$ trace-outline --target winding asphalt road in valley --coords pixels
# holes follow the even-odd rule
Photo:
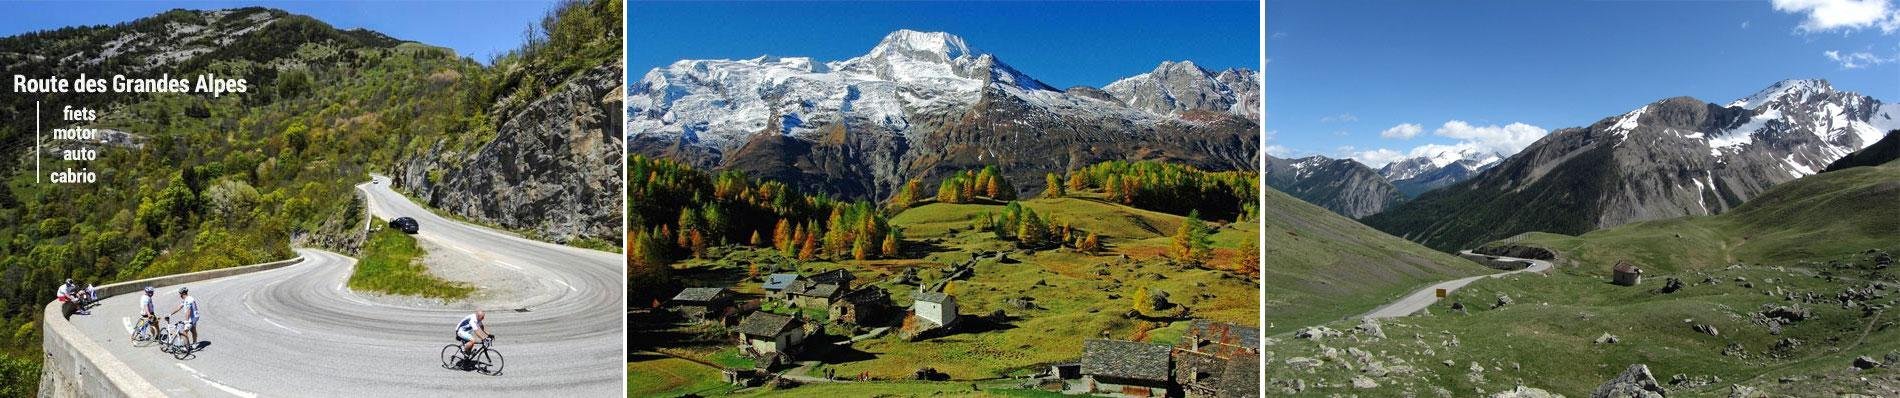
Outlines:
[[[1542,272],[1551,268],[1553,264],[1549,261],[1499,256],[1493,256],[1500,260],[1511,261],[1521,261],[1531,263],[1527,268],[1487,275],[1467,277],[1438,283],[1419,290],[1398,300],[1375,309],[1361,316],[1361,318],[1394,318],[1407,316],[1425,309],[1437,301],[1436,290],[1444,288],[1447,292],[1454,291],[1482,278],[1496,277],[1525,272]],[[1460,252],[1469,255],[1475,254],[1468,250]]]
[[[380,176],[357,187],[367,195],[371,212],[385,219],[406,215],[420,221],[419,236],[533,281],[516,302],[526,309],[488,308],[487,326],[499,336],[494,347],[506,356],[504,374],[494,376],[442,368],[440,349],[453,341],[453,327],[472,311],[470,305],[390,304],[402,300],[375,300],[351,291],[344,284],[357,260],[338,254],[312,249],[297,249],[306,261],[282,268],[188,284],[204,312],[200,329],[205,347],[193,357],[178,361],[154,346],[135,347],[129,342],[127,325],[137,317],[137,293],[106,298],[89,316],[73,316],[70,322],[167,394],[180,397],[379,396],[533,396],[538,397],[621,396],[624,360],[622,260],[615,254],[534,241],[440,217],[391,190],[388,179]],[[177,287],[160,287],[156,302],[162,315],[178,305]]]

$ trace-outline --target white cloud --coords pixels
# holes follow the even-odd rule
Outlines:
[[[1396,161],[1407,159],[1412,157],[1405,153],[1389,149],[1380,148],[1375,150],[1354,152],[1347,156],[1371,168],[1377,169]]]
[[[1829,50],[1822,54],[1834,62],[1838,63],[1844,69],[1857,69],[1894,62],[1900,59],[1900,54],[1893,57],[1881,57],[1868,52],[1858,52],[1843,54],[1838,51]]]
[[[1264,141],[1269,144],[1264,147],[1264,152],[1269,155],[1276,157],[1284,157],[1294,152],[1289,148],[1281,145],[1273,144],[1278,130],[1269,130],[1264,133]]]
[[[1412,123],[1404,123],[1392,127],[1382,131],[1380,135],[1385,138],[1410,139],[1421,133],[1423,129],[1421,125]]]
[[[1435,135],[1458,139],[1463,143],[1468,142],[1500,154],[1514,154],[1548,133],[1547,129],[1522,123],[1513,123],[1503,126],[1492,125],[1482,126],[1473,126],[1461,120],[1450,120],[1434,131]]]
[[[1344,113],[1342,114],[1322,117],[1320,121],[1323,123],[1342,122],[1355,122],[1359,119],[1354,115],[1350,113]]]
[[[1888,34],[1900,29],[1900,10],[1896,10],[1889,0],[1772,0],[1772,7],[1777,11],[1793,14],[1805,14],[1805,18],[1800,26],[1801,30],[1809,32],[1825,32],[1837,30],[1851,31],[1865,28],[1876,27]]]
[[[1750,21],[1746,20],[1740,24],[1741,28],[1741,29],[1745,29],[1749,28],[1750,24]]]
[[[1356,152],[1352,147],[1341,147],[1339,152],[1372,168],[1380,168],[1395,161],[1421,157],[1434,158],[1449,158],[1495,154],[1501,157],[1507,157],[1520,151],[1548,133],[1546,129],[1522,123],[1513,123],[1502,126],[1495,125],[1475,126],[1460,120],[1450,120],[1433,131],[1434,135],[1458,139],[1454,144],[1424,144],[1403,152],[1384,148]]]

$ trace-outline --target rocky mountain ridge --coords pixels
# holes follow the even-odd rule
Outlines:
[[[1472,179],[1422,195],[1389,211],[1366,219],[1367,224],[1441,250],[1453,250],[1529,231],[1575,234],[1632,222],[1684,216],[1717,214],[1735,207],[1775,185],[1815,173],[1830,162],[1876,141],[1882,132],[1900,127],[1900,104],[1888,104],[1853,92],[1837,91],[1823,79],[1782,81],[1746,98],[1720,105],[1685,97],[1665,99],[1587,126],[1558,130]]]
[[[1187,62],[1162,64],[1155,71],[1122,80],[1103,89],[1082,86],[1059,91],[946,33],[902,30],[889,34],[864,56],[824,63],[801,57],[763,57],[745,60],[683,60],[648,72],[632,86],[628,99],[627,144],[631,153],[668,157],[708,170],[742,170],[753,176],[783,181],[805,190],[858,198],[883,199],[912,177],[932,182],[957,170],[997,163],[1024,194],[1035,191],[1043,173],[1069,170],[1106,160],[1170,160],[1212,170],[1253,169],[1258,145],[1257,112],[1258,72],[1237,69],[1216,73]]]
[[[1403,198],[1397,188],[1377,172],[1354,160],[1312,156],[1293,159],[1282,159],[1270,155],[1266,156],[1267,183],[1268,187],[1350,218],[1358,218],[1376,214],[1399,203]]]

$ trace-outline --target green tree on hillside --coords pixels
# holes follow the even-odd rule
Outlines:
[[[1190,263],[1200,263],[1210,256],[1211,243],[1211,237],[1207,227],[1199,218],[1198,212],[1190,212],[1171,238],[1169,252],[1171,257],[1178,261]]]

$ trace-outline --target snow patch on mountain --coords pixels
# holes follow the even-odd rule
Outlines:
[[[1754,109],[1769,102],[1791,95],[1800,95],[1794,102],[1805,102],[1808,95],[1819,93],[1832,93],[1833,89],[1830,84],[1823,80],[1805,79],[1790,79],[1778,82],[1752,95],[1731,102],[1726,106],[1733,107],[1741,107],[1747,109]]]
[[[1258,99],[1236,100],[1234,94],[1258,94],[1256,89],[1222,83],[1221,78],[1258,83],[1258,72],[1216,75],[1188,62],[1163,62],[1157,70],[1182,77],[1167,81],[1154,80],[1155,71],[1122,80],[1116,84],[1148,78],[1141,90],[1126,90],[1104,99],[1057,90],[968,45],[962,38],[946,33],[899,30],[889,34],[863,56],[820,64],[807,57],[763,57],[741,60],[683,60],[648,72],[629,88],[627,129],[629,135],[678,136],[681,141],[719,147],[742,141],[776,123],[779,134],[807,137],[843,121],[854,127],[868,124],[889,134],[912,135],[918,116],[956,114],[985,99],[986,95],[1001,95],[997,100],[1016,99],[1030,106],[1030,115],[1020,115],[1016,122],[1119,119],[1131,124],[1130,133],[1161,122],[1194,123],[1172,112],[1161,112],[1136,105],[1130,97],[1156,94],[1171,98],[1173,86],[1196,86],[1210,89],[1206,104],[1218,105],[1217,110],[1242,109],[1241,102],[1257,107]]]

